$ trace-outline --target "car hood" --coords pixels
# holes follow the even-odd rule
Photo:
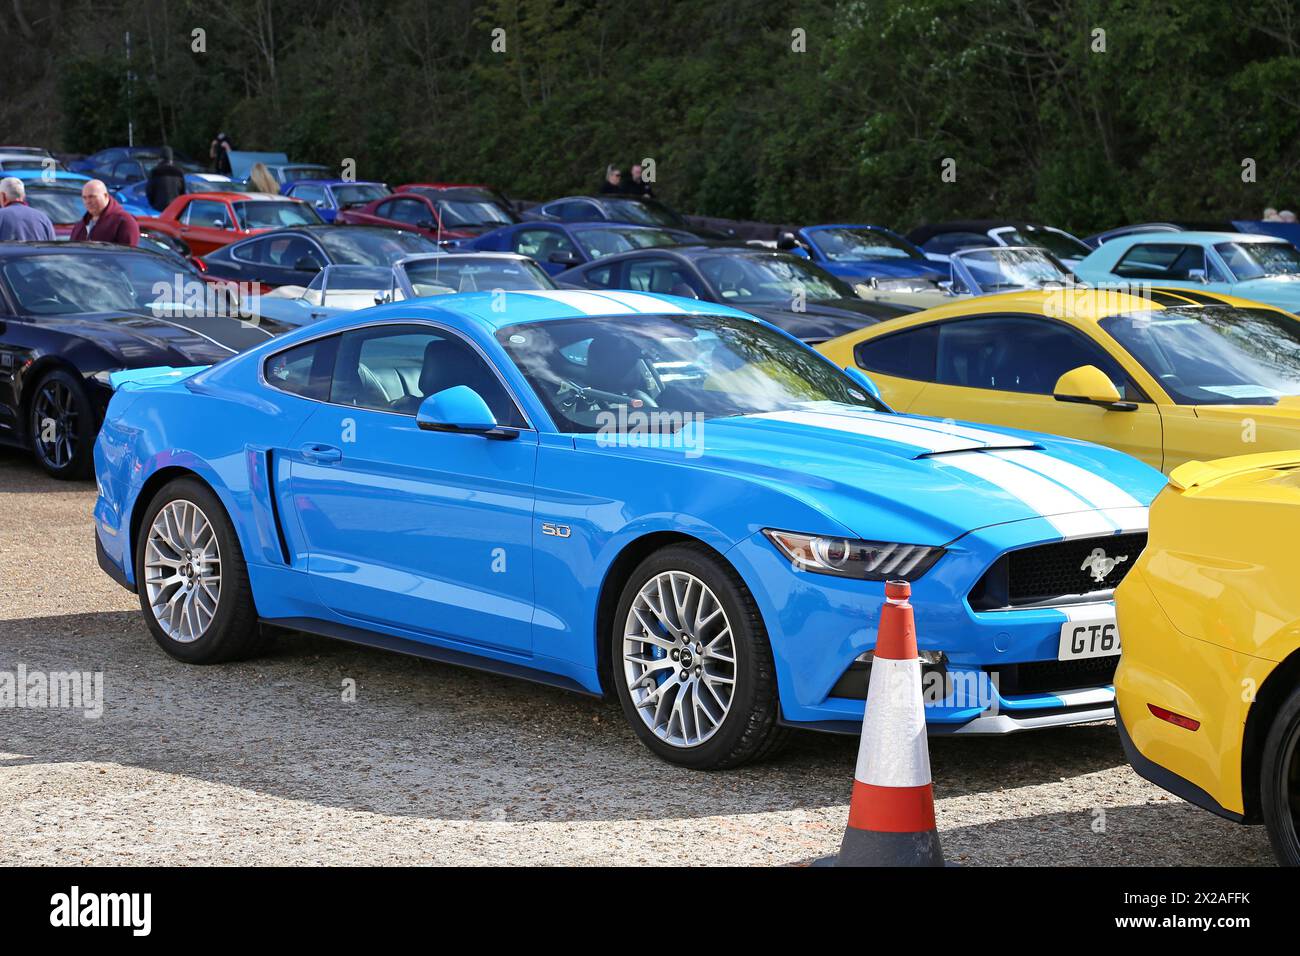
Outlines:
[[[808,300],[801,312],[783,304],[759,303],[736,306],[773,324],[806,342],[815,343],[849,333],[882,320],[909,313],[913,310],[884,303],[855,298],[851,299]]]
[[[121,312],[55,317],[42,320],[42,327],[92,341],[120,357],[128,366],[149,365],[187,365],[212,364],[260,343],[286,329],[278,323],[263,319],[245,322],[223,316],[212,315],[159,317],[149,313]]]
[[[678,438],[678,447],[696,447],[698,467],[745,475],[816,510],[852,534],[865,539],[943,546],[978,528],[1030,519],[1048,519],[1048,526],[1035,522],[1038,536],[1054,527],[1062,537],[1111,534],[1123,529],[1146,528],[1146,507],[1166,482],[1161,473],[1119,452],[1081,442],[918,417],[874,412],[831,403],[817,403],[799,409],[689,423]],[[780,521],[780,515],[761,515],[756,522]],[[830,532],[824,528],[786,528],[795,531]]]
[[[1300,277],[1264,277],[1236,283],[1232,288],[1232,294],[1249,299],[1253,298],[1271,304],[1277,305],[1294,312],[1300,304]]]

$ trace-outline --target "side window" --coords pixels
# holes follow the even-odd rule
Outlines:
[[[1137,244],[1130,248],[1121,258],[1114,268],[1114,274],[1121,277],[1157,280],[1188,280],[1188,269],[1205,269],[1205,251],[1199,246],[1183,244]]]
[[[414,226],[422,222],[433,220],[433,216],[423,202],[417,199],[406,198],[393,200],[384,207],[389,211],[380,213],[380,215]]]
[[[865,371],[901,378],[924,381],[934,381],[939,333],[939,325],[930,325],[860,342],[854,349],[854,359],[856,364]]]
[[[185,222],[189,225],[194,226],[225,229],[231,228],[229,213],[224,203],[206,200],[194,200],[186,207]]]
[[[267,252],[268,246],[266,240],[259,239],[249,242],[240,243],[231,249],[231,257],[244,262],[259,263],[267,262]]]
[[[671,258],[658,256],[643,258],[625,262],[627,288],[636,291],[670,294],[692,298],[701,298],[698,283],[684,265]]]
[[[471,345],[455,335],[425,326],[404,324],[363,328],[342,333],[328,400],[334,403],[414,416],[424,398],[460,384],[472,388],[483,398],[501,426],[527,427],[523,417],[493,371]]]
[[[308,260],[321,269],[325,264],[315,244],[301,235],[277,235],[264,240],[264,253],[261,262],[296,271],[301,260]]]
[[[614,284],[614,266],[606,265],[587,269],[581,275],[583,283],[588,286],[603,288],[617,288]]]
[[[1073,329],[1051,320],[1034,318],[997,317],[948,322],[939,326],[936,380],[941,384],[1030,394],[1051,395],[1061,374],[1084,365],[1093,365],[1108,375],[1126,401],[1146,400],[1119,366],[1101,347]]]
[[[290,195],[294,198],[313,204],[326,199],[326,194],[323,187],[303,184],[295,187],[291,190]]]
[[[264,379],[275,388],[321,402],[327,400],[339,336],[332,336],[328,338],[314,340],[272,355],[265,360],[263,371]]]
[[[522,229],[516,232],[512,241],[511,250],[542,262],[548,261],[550,255],[557,253],[579,253],[576,246],[560,229],[539,228],[535,229]]]
[[[568,201],[556,204],[548,211],[563,221],[593,221],[603,219],[595,205],[585,201]]]

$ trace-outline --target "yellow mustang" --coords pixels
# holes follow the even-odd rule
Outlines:
[[[1151,506],[1149,543],[1116,591],[1117,622],[1123,648],[1115,681],[1119,730],[1129,761],[1141,775],[1191,802],[1242,823],[1265,822],[1279,862],[1300,866],[1300,591],[1296,587],[1294,544],[1300,534],[1300,451],[1242,456],[1208,463],[1192,462],[1177,468]]]
[[[884,400],[900,411],[1056,434],[1112,446],[1167,472],[1185,461],[1300,447],[1300,321],[1285,311],[1236,297],[1187,289],[1149,289],[1142,296],[1108,290],[1068,288],[980,296],[880,323],[821,344],[818,348],[840,366],[860,368],[877,386]]]

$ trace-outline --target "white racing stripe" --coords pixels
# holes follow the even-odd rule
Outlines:
[[[890,416],[849,415],[791,410],[756,414],[750,417],[805,425],[869,437],[917,448],[925,453],[969,451],[983,446],[979,443],[897,421],[886,420]]]
[[[1011,450],[990,452],[998,457],[1010,461],[1055,480],[1100,509],[1143,507],[1141,503],[1131,495],[1102,476],[1068,462],[1053,457],[1040,451],[1013,449]]]
[[[685,309],[674,303],[669,303],[640,293],[612,290],[592,290],[589,294],[611,300],[637,313],[685,313]]]
[[[591,292],[576,290],[519,290],[518,294],[539,297],[565,305],[585,314],[592,315],[631,314],[643,311],[626,305],[618,308],[619,303]]]
[[[941,465],[958,468],[983,479],[1021,500],[1051,523],[1066,538],[1107,535],[1114,535],[1116,528],[1092,504],[1041,474],[986,452],[967,452],[945,456],[936,462]]]
[[[922,690],[921,669],[919,659],[903,660],[875,658],[872,663],[868,692],[868,700],[860,742],[855,778],[865,784],[888,787],[916,787],[931,783],[927,733]]]

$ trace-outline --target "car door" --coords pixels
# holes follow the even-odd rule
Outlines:
[[[227,204],[218,200],[196,199],[190,201],[182,211],[180,232],[183,239],[189,244],[195,255],[201,256],[227,244],[233,236],[234,218]]]
[[[454,331],[418,321],[364,326],[341,334],[327,401],[309,417],[290,452],[290,496],[308,554],[308,571],[319,600],[337,613],[360,622],[398,628],[420,638],[461,642],[517,652],[531,651],[534,478],[538,441],[510,394],[479,351]],[[522,429],[513,440],[498,440],[474,434],[421,430],[414,417],[423,397],[459,384],[479,391],[501,424]]]
[[[1039,316],[991,315],[939,323],[933,381],[925,385],[907,410],[917,414],[970,421],[1066,436],[1110,446],[1161,468],[1163,455],[1161,413],[1121,367],[1097,342],[1065,323]],[[1066,371],[1091,364],[1109,376],[1125,402],[1136,406],[1127,412],[1054,399],[1054,384]]]

